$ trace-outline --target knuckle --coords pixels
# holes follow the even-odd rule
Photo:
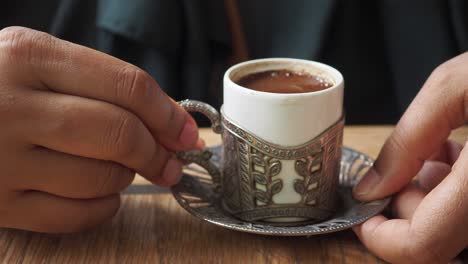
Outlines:
[[[452,60],[450,60],[441,64],[433,71],[433,75],[442,79],[447,79],[445,78],[450,77],[453,70],[456,70],[457,66],[456,67],[456,62]]]
[[[155,151],[155,155],[154,156],[158,158],[155,160],[150,160],[154,163],[151,163],[147,162],[148,165],[144,175],[143,176],[149,180],[154,181],[159,178],[163,172],[164,169],[171,156],[162,146],[157,146]]]
[[[121,113],[109,122],[111,123],[108,130],[107,136],[104,140],[104,147],[108,149],[110,154],[114,157],[118,159],[124,159],[132,156],[137,151],[135,142],[142,136],[142,125],[140,121],[133,114],[129,113]]]
[[[467,105],[468,97],[468,85],[466,85],[465,74],[468,57],[468,53],[465,53],[445,62],[436,68],[428,79],[428,84],[423,88],[429,90],[432,95],[440,98],[436,102],[437,104],[441,104],[441,108],[445,111],[444,114],[447,118],[448,125],[453,129],[459,126],[468,120],[468,109]]]
[[[428,91],[425,94],[425,98],[429,98],[433,100],[434,108],[440,108],[446,118],[447,125],[454,129],[468,120],[467,95],[468,85],[466,85],[465,74],[468,57],[468,53],[464,53],[445,62],[438,66],[431,74],[423,89]],[[437,101],[433,99],[437,97]]]
[[[405,126],[401,126],[397,128],[396,128],[392,134],[390,138],[389,136],[388,142],[393,151],[394,151],[407,154],[410,153],[405,143],[404,142],[406,137],[406,133],[404,128],[403,127]]]
[[[114,216],[117,212],[120,206],[120,195],[115,195],[110,197],[108,202],[100,208],[101,212],[106,212],[96,218],[96,210],[95,206],[81,207],[80,213],[73,214],[72,219],[68,219],[66,228],[62,228],[67,232],[72,233],[83,231],[92,227]]]
[[[450,61],[448,61],[444,63],[435,68],[433,72],[431,74],[428,80],[428,85],[425,85],[423,89],[427,89],[435,91],[440,91],[441,86],[442,87],[446,87],[450,86],[453,81],[454,76],[453,75],[453,71],[455,70],[454,63]]]
[[[42,47],[50,47],[54,42],[54,38],[49,34],[22,27],[9,27],[0,31],[0,52],[10,59],[9,61],[14,62],[19,61],[21,62],[32,63],[36,61],[41,61],[45,57],[46,49]]]
[[[134,66],[128,65],[130,66],[125,66],[118,70],[116,78],[116,95],[118,99],[121,99],[131,104],[140,104],[145,102],[150,97],[152,90],[150,85],[146,84],[150,82],[151,77],[144,71]]]
[[[47,120],[47,125],[45,128],[47,132],[56,133],[62,137],[66,138],[66,136],[72,134],[77,128],[81,126],[79,116],[80,112],[76,106],[72,104],[62,104],[57,107],[57,111],[62,113],[52,120]]]
[[[157,123],[157,129],[161,131],[173,130],[178,128],[183,122],[184,117],[181,111],[177,111],[177,108],[172,104],[163,90],[152,84],[154,81],[150,75],[144,71],[132,65],[128,65],[123,67],[122,67],[117,71],[115,79],[115,93],[116,99],[134,108],[143,105],[152,105],[157,104],[160,113],[158,122]]]
[[[95,192],[93,196],[96,197],[100,197],[121,192],[124,189],[129,185],[130,185],[134,178],[134,173],[129,169],[123,166],[110,162],[106,162],[104,166],[104,173],[102,177],[98,177],[100,181],[95,185],[96,187]]]
[[[431,92],[437,92],[446,94],[449,87],[451,90],[459,88],[456,84],[459,80],[460,76],[464,76],[464,74],[460,74],[460,66],[461,64],[460,57],[456,57],[443,63],[434,69],[430,76],[428,80],[428,85],[425,85],[425,88],[433,91]]]

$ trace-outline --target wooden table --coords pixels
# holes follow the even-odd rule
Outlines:
[[[49,235],[23,231],[0,229],[0,260],[4,263],[140,263],[378,263],[382,262],[370,254],[351,231],[312,237],[269,237],[229,231],[194,218],[182,209],[172,197],[168,190],[151,186],[141,178],[137,178],[123,196],[121,209],[111,222],[82,233],[66,235]],[[345,128],[344,144],[375,157],[392,128],[391,126],[353,126]],[[466,142],[468,135],[468,126],[454,132],[452,138],[460,142]],[[204,128],[201,133],[209,145],[218,143],[220,138]]]

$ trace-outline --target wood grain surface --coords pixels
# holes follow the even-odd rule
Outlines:
[[[90,230],[81,233],[64,235],[49,235],[16,230],[0,229],[0,262],[5,263],[378,263],[382,262],[367,251],[350,230],[333,234],[311,237],[267,237],[226,230],[194,218],[183,210],[172,197],[167,190],[149,185],[143,178],[138,177],[122,197],[122,206],[117,215],[109,222]],[[376,157],[385,139],[391,132],[392,126],[354,126],[345,128],[345,145]],[[468,126],[453,132],[452,138],[462,143],[466,142],[468,135]],[[210,145],[219,143],[220,139],[208,130],[203,128],[202,135]]]

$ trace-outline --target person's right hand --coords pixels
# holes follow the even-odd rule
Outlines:
[[[14,228],[44,232],[73,232],[95,225],[113,216],[119,207],[120,199],[119,192],[133,181],[135,171],[156,184],[166,186],[174,184],[179,180],[182,164],[172,156],[171,152],[191,148],[196,144],[198,137],[197,126],[189,114],[163,92],[152,78],[141,69],[100,52],[58,39],[44,33],[25,28],[11,27],[0,30],[0,132],[0,227]]]

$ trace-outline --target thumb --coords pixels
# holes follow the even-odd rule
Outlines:
[[[377,199],[390,195],[400,190],[411,181],[421,168],[425,160],[429,158],[435,151],[441,147],[448,137],[452,129],[461,126],[466,121],[468,90],[465,84],[468,80],[464,72],[468,72],[468,52],[439,66],[432,74],[409,107],[384,145],[374,165],[352,192],[357,199],[365,201]]]

